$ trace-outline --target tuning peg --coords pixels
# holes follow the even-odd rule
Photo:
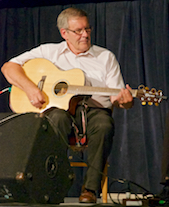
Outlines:
[[[156,101],[155,106],[159,106],[159,105]]]
[[[148,102],[148,106],[149,104],[150,106],[154,104],[152,102]]]
[[[157,92],[155,88],[152,88],[151,91],[154,95],[156,92]]]
[[[162,90],[158,90],[158,92],[161,96],[162,94]]]
[[[139,91],[140,90],[145,88],[146,87],[142,84],[138,86]]]
[[[146,102],[144,101],[143,100],[142,105],[146,105]]]
[[[147,91],[149,91],[149,87],[146,86],[145,89]]]

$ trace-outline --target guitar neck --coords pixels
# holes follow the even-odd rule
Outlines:
[[[81,95],[97,95],[110,96],[114,96],[118,95],[118,94],[120,91],[120,89],[105,88],[99,87],[84,86],[70,85],[69,84],[67,92],[69,93]],[[138,90],[137,89],[134,89],[130,90],[130,91],[133,97],[137,97],[137,94]]]

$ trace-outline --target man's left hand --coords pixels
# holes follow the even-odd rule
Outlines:
[[[132,95],[130,91],[133,89],[127,84],[126,83],[126,88],[121,89],[120,93],[115,97],[116,96],[111,96],[110,98],[112,103],[117,107],[124,108],[124,109],[128,109],[132,107],[134,103]]]

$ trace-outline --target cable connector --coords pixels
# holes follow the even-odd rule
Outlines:
[[[0,95],[1,94],[8,91],[9,92],[11,92],[11,87],[7,87],[9,88],[6,88],[0,91]]]

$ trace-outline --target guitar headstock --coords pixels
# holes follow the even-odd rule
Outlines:
[[[151,89],[151,90],[147,87],[143,86],[145,85],[141,85],[138,87],[137,96],[141,101],[142,103],[142,105],[146,105],[147,102],[149,106],[150,105],[153,105],[153,103],[157,106],[160,104],[163,99],[167,99],[167,97],[165,96],[163,96],[163,94],[161,90],[158,90],[158,91],[154,88]]]

